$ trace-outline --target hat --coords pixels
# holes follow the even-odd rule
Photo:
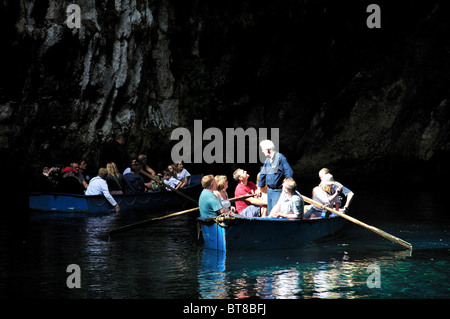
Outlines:
[[[343,187],[341,186],[343,185],[337,182],[336,182],[331,174],[327,173],[328,174],[323,175],[321,179],[321,184],[324,185],[335,185],[339,187]]]
[[[63,172],[64,174],[72,172],[76,172],[76,170],[70,167],[65,167],[63,170]]]

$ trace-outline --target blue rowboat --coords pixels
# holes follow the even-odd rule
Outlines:
[[[29,208],[33,210],[42,211],[47,211],[70,212],[95,214],[112,212],[114,209],[103,195],[90,196],[73,194],[57,193],[46,193],[37,192],[29,194]],[[156,192],[148,192],[129,194],[112,195],[119,204],[121,211],[127,210],[152,209],[171,209],[185,206],[190,202],[187,198],[173,191],[158,191]],[[190,197],[198,198],[201,190],[201,175],[192,175],[190,185],[180,190],[181,192]]]
[[[327,240],[341,233],[345,228],[348,223],[344,218],[337,216],[331,216],[326,218],[303,220],[296,219],[245,217],[226,217],[210,218],[200,217],[196,219],[201,226],[205,248],[225,251],[239,249],[259,250],[268,249],[288,249],[300,247],[311,242]]]

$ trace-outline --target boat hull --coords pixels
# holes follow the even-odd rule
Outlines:
[[[215,222],[213,218],[207,218],[201,217],[197,219],[201,226],[204,241],[206,249],[225,250],[248,249],[252,250],[275,249],[287,249],[296,248],[312,242],[329,239],[341,233],[345,228],[347,221],[339,216],[326,218],[310,220],[296,220],[264,218],[256,218],[236,217],[232,219],[221,222]]]
[[[57,193],[31,193],[29,196],[29,207],[31,210],[85,213],[95,214],[111,212],[115,210],[103,195],[88,196],[84,195]],[[180,195],[173,191],[161,191],[157,192],[147,192],[143,193],[112,195],[120,207],[121,211],[145,209],[166,209],[182,207],[192,202],[185,197]],[[200,179],[193,179],[189,187],[184,188],[180,191],[192,198],[197,199],[201,190]]]

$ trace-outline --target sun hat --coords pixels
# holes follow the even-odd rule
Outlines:
[[[337,182],[336,182],[331,174],[327,173],[328,174],[323,175],[321,179],[321,184],[324,185],[335,185],[339,187],[343,187],[341,186],[343,185]]]

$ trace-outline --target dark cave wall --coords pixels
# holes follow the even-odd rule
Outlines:
[[[101,147],[117,133],[125,133],[128,138],[128,149],[132,155],[142,152],[153,154],[158,167],[170,160],[170,132],[177,126],[192,128],[194,119],[203,119],[204,127],[280,127],[280,149],[287,157],[299,176],[314,175],[323,165],[339,170],[339,176],[390,175],[396,170],[441,174],[449,157],[449,63],[450,39],[446,3],[441,1],[380,1],[382,29],[369,29],[366,25],[368,1],[177,1],[173,0],[99,1],[75,1],[82,10],[82,29],[70,29],[65,25],[66,9],[71,1],[39,1],[24,0],[0,3],[2,37],[7,58],[3,62],[0,90],[0,149],[7,157],[35,165],[29,169],[79,157],[87,157],[97,166]]]

